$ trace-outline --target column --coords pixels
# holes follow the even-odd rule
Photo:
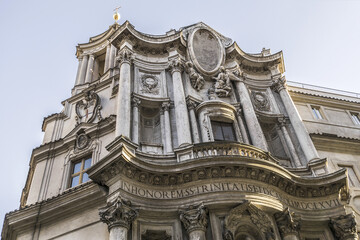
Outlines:
[[[110,53],[111,47],[111,43],[109,43],[106,48],[106,52],[104,66],[104,73],[109,69],[110,59]]]
[[[240,102],[243,110],[246,123],[249,130],[250,137],[253,145],[262,149],[266,151],[268,150],[266,140],[254,110],[252,102],[249,95],[248,90],[243,81],[237,81],[236,84],[237,91],[239,92],[240,98]]]
[[[291,213],[288,208],[287,208],[282,211],[283,212],[275,213],[274,215],[278,229],[283,240],[300,240],[299,236],[300,226],[301,228],[300,219],[294,214],[296,213]]]
[[[94,59],[94,55],[89,55],[88,63],[87,68],[85,80],[85,83],[90,83],[92,81],[93,73]]]
[[[88,63],[88,55],[84,55],[83,58],[81,66],[79,75],[79,79],[78,84],[84,84],[85,82],[86,71]]]
[[[191,144],[191,139],[190,126],[187,107],[186,105],[184,89],[182,79],[181,73],[183,69],[180,59],[175,59],[170,62],[169,67],[172,75],[174,94],[174,100],[176,127],[178,139],[178,146],[185,144]]]
[[[129,138],[130,136],[130,130],[131,100],[131,62],[132,52],[128,47],[124,47],[119,53],[116,59],[117,62],[119,62],[120,73],[118,91],[117,95],[116,124],[116,129],[115,136],[117,137],[122,135]]]
[[[132,110],[133,114],[132,127],[132,139],[134,143],[138,144],[139,142],[139,106],[141,102],[141,100],[136,97],[133,97],[132,102]]]
[[[81,69],[82,65],[83,57],[79,57],[79,60],[77,72],[75,84],[75,86],[80,84],[80,77]]]
[[[250,144],[250,143],[247,133],[245,126],[243,122],[242,115],[241,117],[242,113],[242,112],[241,108],[238,108],[237,111],[237,118],[240,130],[244,143],[249,144]]]
[[[162,105],[162,109],[164,117],[164,130],[165,134],[162,136],[165,136],[165,147],[164,145],[165,151],[166,153],[170,153],[173,152],[172,145],[171,124],[170,126],[170,116],[169,112],[170,104],[169,102],[164,102]]]
[[[285,77],[280,77],[274,84],[273,86],[278,93],[279,93],[286,110],[290,119],[290,121],[294,129],[299,142],[307,160],[308,161],[319,158],[318,154],[308,133],[296,108],[286,88],[286,82]]]
[[[206,239],[205,234],[208,223],[208,221],[207,217],[208,211],[204,206],[205,205],[201,204],[196,206],[197,205],[190,206],[187,210],[183,211],[180,211],[180,219],[184,226],[189,236],[189,240],[204,240]]]
[[[187,101],[187,106],[189,110],[190,118],[191,128],[192,132],[192,136],[194,143],[200,143],[200,140],[198,126],[196,117],[194,109],[196,108],[197,104],[193,100],[189,99]]]
[[[302,165],[299,159],[294,146],[291,139],[285,126],[286,122],[286,119],[284,118],[278,118],[278,120],[280,127],[282,133],[285,139],[286,143],[287,146],[291,155],[291,159],[292,159],[296,167],[298,167],[302,166]]]
[[[110,69],[114,68],[115,62],[116,51],[116,47],[111,44],[110,51],[109,67]]]
[[[357,229],[355,219],[355,217],[353,213],[349,214],[340,216],[335,218],[331,218],[330,221],[329,225],[333,233],[336,237],[337,239],[342,240],[358,240]]]
[[[108,225],[109,235],[109,240],[128,240],[128,231],[132,222],[134,221],[137,216],[137,212],[131,208],[131,204],[129,201],[125,201],[119,197],[113,201],[108,203],[106,207],[99,209],[100,220]]]

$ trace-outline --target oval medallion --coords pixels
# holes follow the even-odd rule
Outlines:
[[[192,32],[189,38],[189,46],[190,56],[196,67],[201,72],[209,75],[212,74],[218,70],[222,63],[224,58],[224,50],[220,40],[217,36],[208,30],[200,28],[202,29],[197,29]]]

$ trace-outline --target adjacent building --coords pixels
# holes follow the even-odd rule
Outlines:
[[[90,38],[89,42],[77,46],[76,54],[79,65],[72,96],[62,102],[64,109],[43,119],[42,129],[45,133],[42,145],[33,150],[27,181],[22,193],[20,209],[6,214],[1,239],[74,239],[211,240],[271,240],[275,239],[298,240],[358,239],[360,216],[360,95],[288,82],[284,75],[285,69],[282,52],[272,54],[268,48],[257,54],[246,54],[235,42],[203,23],[199,23],[170,31],[163,35],[142,34],[127,21],[121,25],[115,24],[102,34]]]

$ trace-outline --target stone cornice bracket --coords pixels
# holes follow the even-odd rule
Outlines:
[[[126,201],[122,199],[118,196],[115,200],[108,202],[107,206],[99,209],[100,220],[108,225],[109,230],[114,227],[123,227],[127,229],[129,229],[132,222],[134,221],[138,214],[135,210],[131,208],[131,203],[130,201]]]
[[[189,234],[194,231],[198,230],[203,231],[205,232],[208,224],[207,216],[208,212],[207,208],[201,203],[202,204],[189,206],[188,210],[183,211],[179,211],[180,215],[180,219],[184,226],[186,230]]]
[[[133,62],[134,57],[133,56],[133,52],[128,48],[126,47],[120,50],[119,50],[116,58],[116,62],[120,64],[126,63],[131,64],[132,60]]]
[[[299,217],[294,214],[296,213],[290,212],[289,208],[285,208],[282,212],[276,213],[274,215],[278,228],[280,233],[283,238],[288,235],[294,235],[298,236],[299,231],[301,226],[301,221]]]
[[[286,80],[285,76],[279,76],[281,77],[275,78],[273,77],[274,81],[273,79],[274,82],[272,86],[272,87],[276,92],[280,92],[281,90],[286,89]]]
[[[337,239],[342,240],[356,240],[358,239],[357,234],[357,230],[356,226],[355,217],[353,213],[349,214],[340,216],[335,218],[331,218],[329,224],[330,227]]]
[[[172,75],[175,71],[176,72],[182,73],[183,69],[184,69],[183,64],[180,58],[176,58],[171,60],[170,59],[168,68],[170,71]]]

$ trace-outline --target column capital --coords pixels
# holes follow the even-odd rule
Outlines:
[[[164,111],[169,111],[171,105],[170,102],[163,102],[161,106],[161,110]]]
[[[296,216],[294,212],[290,212],[289,208],[285,208],[282,212],[276,213],[274,215],[280,234],[284,237],[290,234],[294,234],[298,235],[301,226],[300,217]]]
[[[272,88],[277,92],[279,92],[285,89],[286,89],[286,80],[285,76],[281,76],[277,78],[274,78]]]
[[[284,117],[279,117],[277,118],[279,126],[282,127],[286,125],[287,121],[288,120]]]
[[[335,218],[331,218],[330,221],[329,225],[332,231],[336,237],[340,240],[347,240],[354,239],[352,240],[358,239],[357,236],[357,231],[356,226],[355,217],[353,213],[349,214],[340,216]]]
[[[198,105],[199,104],[195,101],[189,98],[186,99],[187,106],[189,110],[195,109]]]
[[[116,58],[116,62],[120,63],[120,66],[122,63],[126,63],[130,64],[132,62],[133,58],[133,53],[129,48],[125,47],[121,49],[120,49],[117,54]]]
[[[129,229],[131,223],[134,221],[138,214],[135,210],[131,208],[131,203],[130,201],[126,201],[122,199],[118,196],[116,199],[112,201],[107,203],[107,206],[99,209],[100,220],[108,225],[109,230],[114,227],[118,227],[116,226],[123,227]]]
[[[134,96],[132,99],[132,106],[135,107],[139,107],[141,103],[141,100],[137,97]]]
[[[183,68],[183,63],[180,58],[176,58],[174,59],[169,59],[169,65],[168,67],[172,74],[175,72],[177,72],[181,73],[183,71],[184,67]]]
[[[197,230],[204,231],[205,233],[208,224],[207,215],[208,211],[206,207],[201,203],[200,205],[195,205],[189,206],[189,208],[184,211],[180,211],[180,219],[182,222],[186,230],[189,234],[193,231]]]

